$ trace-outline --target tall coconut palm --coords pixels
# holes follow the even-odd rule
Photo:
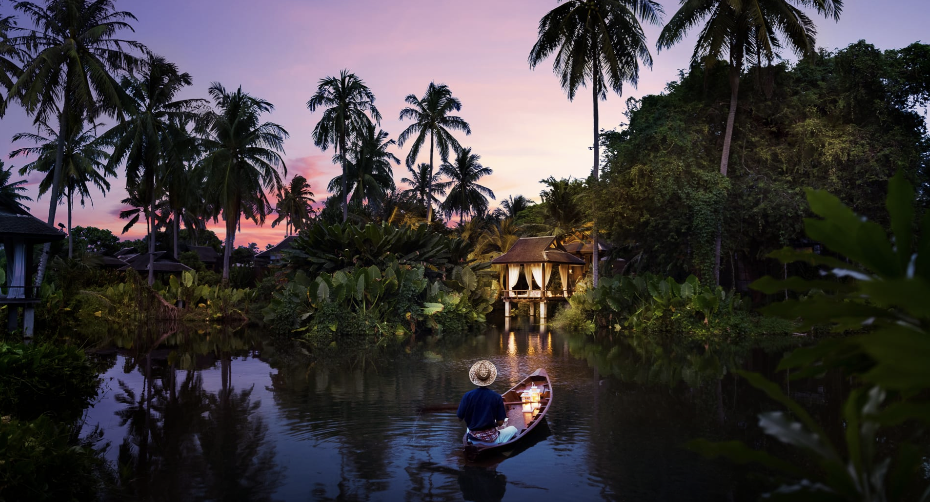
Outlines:
[[[117,79],[125,71],[133,71],[141,63],[136,54],[147,49],[140,43],[119,38],[119,34],[126,30],[133,31],[130,21],[137,20],[129,11],[116,11],[114,0],[49,0],[44,7],[28,1],[17,2],[14,7],[32,22],[33,28],[26,30],[24,35],[10,39],[9,44],[24,52],[22,73],[10,89],[8,100],[17,100],[34,119],[35,124],[46,123],[53,117],[58,119],[59,146],[54,167],[52,193],[60,193],[60,174],[68,119],[75,117],[79,120],[92,120],[101,115],[121,117],[123,94]],[[43,279],[48,257],[49,244],[45,244],[35,283],[40,284]],[[49,224],[54,224],[58,201],[57,197],[51,197],[48,218]]]
[[[204,132],[203,145],[205,153],[202,163],[205,170],[209,195],[223,215],[226,225],[222,281],[228,282],[230,257],[234,244],[236,230],[242,215],[262,225],[273,208],[265,192],[281,192],[283,187],[282,175],[286,175],[283,142],[288,136],[287,131],[279,125],[271,122],[261,122],[261,115],[274,111],[271,103],[243,92],[241,87],[231,94],[220,83],[212,83],[209,92],[217,109],[205,113],[201,128]]]
[[[114,148],[108,166],[114,167],[124,162],[128,187],[141,184],[146,184],[145,192],[150,197],[147,215],[149,219],[149,267],[148,281],[151,286],[154,282],[155,222],[157,201],[164,192],[164,187],[157,182],[169,168],[178,168],[185,151],[182,143],[189,140],[184,130],[196,117],[196,110],[204,101],[200,99],[190,99],[176,100],[176,95],[193,82],[191,76],[178,70],[177,66],[161,57],[149,54],[140,77],[127,76],[122,79],[121,85],[127,96],[128,118],[117,124],[103,135],[102,139]]]
[[[315,127],[312,135],[314,144],[325,151],[332,145],[335,149],[336,157],[342,162],[342,200],[343,222],[348,219],[348,204],[347,147],[353,135],[369,122],[380,124],[381,116],[374,104],[375,98],[374,94],[360,78],[344,69],[340,73],[339,77],[327,77],[320,80],[316,92],[307,103],[308,109],[313,112],[318,108],[325,108],[323,116]],[[371,115],[370,120],[366,113]]]
[[[402,191],[400,196],[406,199],[419,202],[424,208],[442,203],[436,195],[444,196],[446,192],[445,186],[441,183],[441,176],[439,173],[431,174],[431,166],[426,163],[420,163],[415,169],[410,166],[406,167],[411,178],[403,177],[400,182],[408,184],[411,187]]]
[[[179,257],[180,226],[183,220],[188,227],[198,224],[200,220],[195,210],[202,204],[204,190],[203,183],[203,171],[197,167],[198,153],[198,142],[187,127],[172,128],[177,136],[171,140],[173,154],[169,155],[160,181],[164,186],[168,213],[164,219],[170,221],[173,237],[173,257]]]
[[[422,98],[418,98],[413,94],[406,95],[405,102],[410,106],[403,109],[399,116],[400,120],[410,119],[414,122],[398,136],[398,144],[402,147],[409,139],[414,138],[405,163],[409,168],[414,165],[422,147],[429,135],[429,172],[425,179],[431,184],[434,171],[434,150],[438,147],[441,159],[447,161],[450,150],[457,152],[462,148],[450,131],[455,130],[463,131],[468,136],[471,132],[469,124],[459,117],[450,114],[461,110],[461,101],[453,96],[448,86],[431,82]],[[426,205],[428,223],[432,223],[432,203]],[[431,192],[428,186],[426,192]]]
[[[380,209],[382,203],[388,192],[393,191],[395,187],[391,163],[399,164],[400,160],[392,153],[388,151],[389,147],[397,143],[393,140],[388,138],[388,133],[376,128],[375,124],[368,122],[357,132],[352,144],[348,150],[346,181],[340,175],[330,181],[328,188],[329,192],[341,194],[341,187],[345,187],[352,192],[351,198],[360,206],[365,199],[373,209]]]
[[[286,235],[291,235],[291,229],[296,233],[307,227],[314,214],[314,210],[312,206],[315,202],[314,195],[306,178],[296,174],[288,185],[284,187],[278,198],[278,202],[275,209],[279,216],[272,223],[272,229],[283,221],[285,225]]]
[[[492,169],[484,166],[480,162],[480,156],[472,153],[472,148],[462,148],[452,163],[444,161],[438,173],[450,180],[445,182],[443,188],[448,188],[449,192],[441,207],[446,214],[459,213],[461,225],[465,214],[478,214],[487,212],[488,206],[488,197],[495,199],[493,191],[486,187],[478,184],[479,179],[493,173]]]
[[[14,30],[16,25],[14,16],[0,17],[0,87],[8,91],[13,87],[15,82],[19,77],[22,71],[17,62],[23,55],[22,51],[16,47],[11,43],[10,32]],[[5,114],[8,99],[6,96],[0,96],[0,118]]]
[[[18,209],[25,212],[29,210],[22,203],[32,200],[23,193],[28,190],[25,186],[26,180],[11,182],[13,171],[13,166],[4,169],[4,163],[0,159],[0,206],[8,208]]]
[[[799,8],[813,6],[820,14],[838,21],[842,10],[842,0],[749,0],[738,2],[723,0],[682,0],[680,8],[661,32],[657,45],[659,50],[670,47],[682,41],[691,28],[703,24],[692,55],[692,66],[701,63],[711,64],[727,55],[729,62],[729,77],[731,94],[720,166],[721,175],[727,176],[728,162],[737,107],[740,76],[747,58],[751,64],[761,65],[774,59],[785,45],[801,56],[813,53],[815,49],[816,26]],[[715,245],[714,281],[719,284],[721,233],[718,228]]]
[[[652,62],[640,20],[654,24],[661,23],[662,7],[654,0],[567,0],[549,12],[540,20],[537,41],[529,54],[529,63],[532,69],[554,53],[553,71],[559,76],[562,88],[567,92],[569,100],[573,100],[579,87],[590,85],[593,99],[593,157],[592,178],[597,183],[600,166],[599,151],[600,146],[599,131],[598,100],[606,100],[608,89],[621,95],[623,83],[628,82],[635,86],[639,76],[639,61],[651,68]],[[596,230],[594,236],[594,264],[599,262]],[[593,268],[593,284],[598,284],[598,266]]]
[[[90,186],[94,186],[104,194],[110,189],[110,184],[105,177],[116,176],[116,170],[106,164],[109,155],[98,140],[93,132],[103,124],[94,124],[85,129],[80,121],[73,120],[69,122],[69,135],[63,149],[60,193],[51,195],[55,198],[65,198],[67,205],[68,257],[73,258],[72,220],[74,196],[79,196],[82,208],[87,200],[92,203]],[[38,172],[46,174],[39,184],[39,197],[50,191],[54,183],[55,166],[59,141],[55,130],[43,122],[39,128],[39,133],[20,133],[13,136],[13,141],[27,140],[33,142],[37,146],[20,148],[10,153],[10,157],[22,156],[35,157],[34,161],[23,166],[19,171],[20,175],[25,175],[30,172]]]

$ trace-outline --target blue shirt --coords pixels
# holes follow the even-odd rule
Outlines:
[[[478,387],[465,394],[460,403],[457,413],[458,418],[465,421],[468,428],[473,431],[482,431],[496,427],[496,422],[504,419],[506,415],[502,396],[486,387]]]

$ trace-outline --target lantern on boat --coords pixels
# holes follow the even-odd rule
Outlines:
[[[540,407],[540,396],[541,394],[540,389],[535,386],[535,383],[534,383],[529,391],[530,401],[532,405],[531,410],[538,410]]]
[[[525,414],[533,411],[533,406],[531,394],[530,392],[526,390],[520,393],[522,406],[522,410]]]

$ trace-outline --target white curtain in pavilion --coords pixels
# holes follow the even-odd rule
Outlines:
[[[563,265],[559,265],[559,271],[563,292],[563,297],[567,299],[568,297],[568,278],[569,266],[565,264],[561,264]]]
[[[25,275],[26,247],[24,243],[17,243],[14,247],[13,259],[9,284],[11,286],[7,296],[10,298],[25,298]]]
[[[524,264],[524,273],[526,281],[528,285],[528,288],[531,292],[533,289],[533,281],[532,279],[533,275],[532,270],[534,266],[533,264]]]
[[[545,291],[545,284],[543,276],[544,274],[544,267],[542,263],[532,264],[531,267],[533,277],[536,281],[537,285],[539,285],[541,291]]]
[[[515,289],[516,284],[519,279],[520,268],[520,264],[510,264],[507,266],[508,270],[508,283],[506,289],[511,290]]]

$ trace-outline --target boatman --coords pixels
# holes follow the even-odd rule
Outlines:
[[[480,360],[469,369],[469,378],[477,387],[464,395],[458,408],[457,417],[466,423],[470,441],[501,444],[506,442],[513,438],[518,432],[517,428],[513,426],[501,427],[505,424],[506,413],[502,396],[487,388],[496,380],[497,372],[495,365],[487,360]]]

